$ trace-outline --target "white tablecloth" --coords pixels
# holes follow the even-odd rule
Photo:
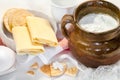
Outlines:
[[[0,22],[2,22],[2,18],[5,11],[10,8],[21,8],[30,9],[34,10],[41,11],[52,17],[51,12],[50,4],[50,0],[0,0]],[[101,79],[99,80],[120,80],[120,78],[118,79],[118,77],[115,76],[118,75],[120,76],[120,75],[120,74],[117,74],[115,73],[119,73],[117,72],[113,72],[113,73],[107,74],[107,72],[109,73],[109,70],[110,72],[112,68],[106,69],[108,68],[107,65],[104,69],[100,68],[98,68],[98,70],[102,70],[101,71],[100,73],[97,73],[97,69],[96,71],[95,73],[94,71],[94,74],[98,74],[98,77],[97,75],[96,78],[93,79],[93,76],[89,75],[84,76],[86,75],[81,73],[79,73],[77,78],[75,78],[64,76],[60,78],[56,79],[57,80],[84,80],[82,79],[87,80],[97,80]],[[18,74],[15,72],[2,76],[0,76],[0,80],[33,80],[32,78],[25,79],[26,76],[24,75]],[[120,8],[120,0],[106,0],[111,2]],[[41,76],[41,77],[34,80],[52,80],[51,79],[44,77]],[[86,74],[91,74],[91,73],[93,69],[89,68],[85,70],[88,70]],[[80,0],[80,4],[81,3],[85,1],[88,1],[86,0]],[[108,77],[106,78],[101,78],[101,76],[105,76],[104,75]],[[118,65],[120,68],[120,64],[119,61],[116,65]],[[85,77],[87,78],[82,78],[81,79],[82,75]],[[116,68],[115,67],[114,69],[118,68],[115,66]],[[17,77],[15,76],[19,76],[19,78]],[[103,70],[107,69],[106,70],[106,71]],[[80,74],[81,77],[79,77]],[[112,66],[113,67],[114,65]],[[119,72],[120,73],[120,70]]]

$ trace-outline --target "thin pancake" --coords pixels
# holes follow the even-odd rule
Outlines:
[[[16,11],[17,10],[19,9],[13,8],[8,10],[7,10],[5,14],[4,13],[3,21],[5,28],[10,32],[12,32],[12,29],[10,25],[9,27],[9,19]]]
[[[12,18],[12,20],[10,21],[12,21],[10,25],[12,25],[12,27],[19,26],[27,26],[26,23],[26,17],[29,16],[33,16],[33,14],[26,10],[22,9],[21,9],[17,11]]]

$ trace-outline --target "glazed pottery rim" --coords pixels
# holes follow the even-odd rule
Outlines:
[[[118,26],[115,28],[107,31],[101,32],[96,32],[98,33],[88,31],[81,28],[79,24],[78,23],[76,16],[79,16],[77,15],[76,15],[78,8],[81,7],[81,6],[87,4],[85,3],[96,2],[98,5],[98,1],[100,3],[104,3],[105,5],[105,3],[111,5],[118,10],[120,10],[118,7],[111,3],[107,1],[95,0],[97,1],[93,0],[91,1],[87,1],[77,6],[78,7],[74,10],[73,15],[74,20],[76,25],[78,25],[75,27],[77,27],[81,30],[84,32],[92,34],[99,34],[97,35],[109,33],[115,31],[119,30],[120,28],[120,17],[116,19],[118,19],[118,21],[116,20],[118,22]],[[114,13],[117,15],[120,16],[120,15],[119,15],[120,13],[119,11],[119,14],[115,13],[115,12],[112,13]],[[104,4],[100,4],[102,5]],[[109,7],[110,7],[110,6],[109,5]],[[86,8],[87,8],[87,7],[86,6]],[[94,13],[94,12],[93,11],[93,13]],[[102,13],[102,12],[101,11],[101,13]],[[115,19],[115,18],[114,17],[114,19]],[[79,26],[80,27],[78,27],[78,26]]]

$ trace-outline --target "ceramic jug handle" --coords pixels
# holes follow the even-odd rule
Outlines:
[[[74,19],[72,15],[64,15],[62,19],[61,25],[61,29],[64,36],[68,39],[69,39],[69,34],[67,33],[70,33],[69,30],[66,29],[66,25],[69,23],[73,24],[74,26]]]

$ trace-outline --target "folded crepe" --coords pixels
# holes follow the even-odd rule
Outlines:
[[[50,24],[46,19],[32,16],[28,16],[27,18],[26,16],[27,24],[29,26],[27,26],[30,32],[31,38],[33,43],[36,44],[43,44],[54,47],[58,45],[58,42],[55,34]]]
[[[27,27],[23,26],[18,26],[16,27],[15,27],[12,29],[13,37],[15,41],[16,45],[16,50],[19,55],[26,54],[26,53],[29,54],[34,54],[32,55],[37,54],[43,52],[44,52],[44,50],[43,45],[38,44],[40,45],[33,45],[31,41],[29,33]]]

